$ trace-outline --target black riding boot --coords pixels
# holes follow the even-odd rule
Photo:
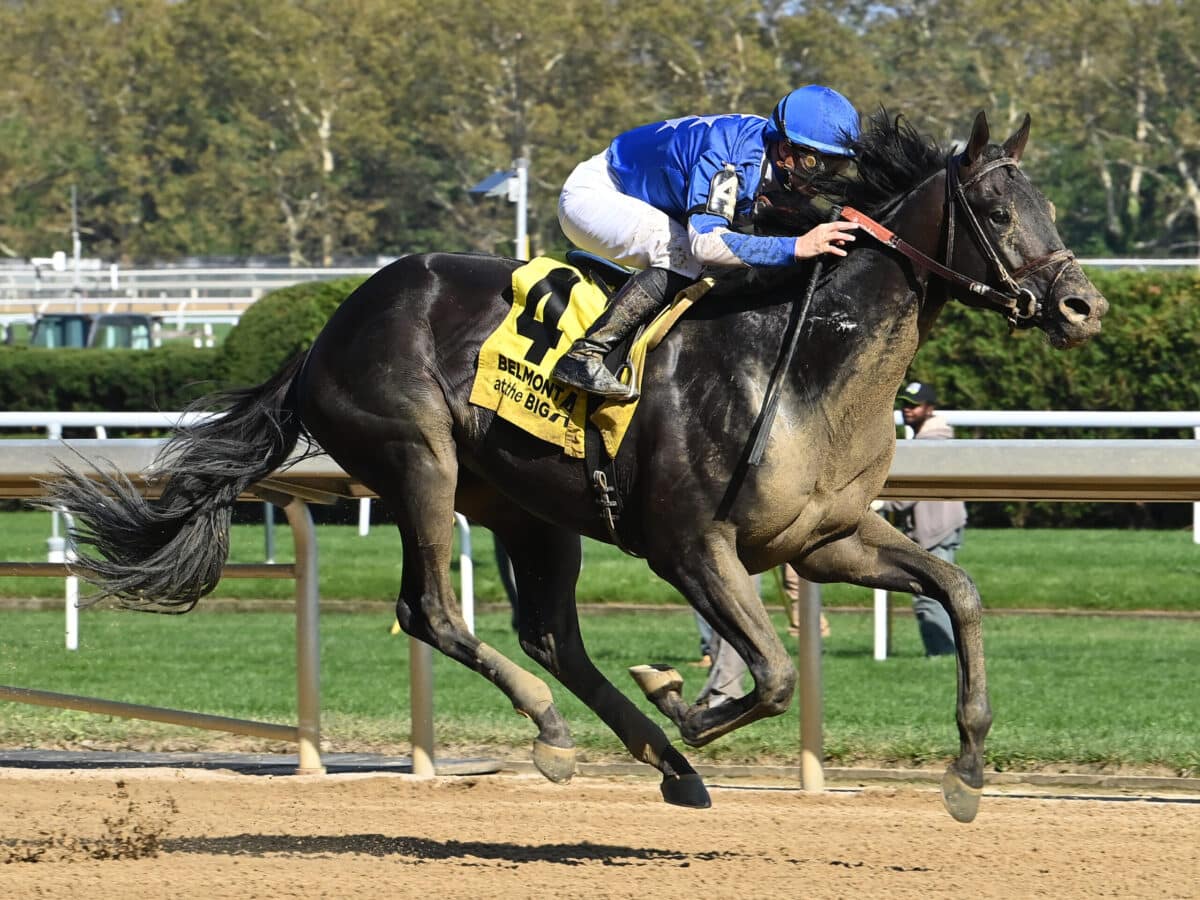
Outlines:
[[[663,268],[648,268],[633,275],[611,299],[606,309],[585,333],[557,363],[552,373],[553,379],[603,397],[631,400],[639,396],[636,387],[621,383],[605,366],[604,359],[620,342],[633,333],[640,324],[647,321],[667,303],[667,287],[681,277]]]

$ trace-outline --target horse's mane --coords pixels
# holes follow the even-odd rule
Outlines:
[[[813,183],[817,196],[811,200],[801,195],[784,193],[756,215],[754,221],[755,231],[761,234],[800,235],[829,218],[829,205],[850,205],[874,218],[946,165],[946,152],[932,139],[920,133],[901,115],[893,116],[881,107],[869,119],[859,136],[852,144],[855,154],[855,165],[850,175],[819,177]]]

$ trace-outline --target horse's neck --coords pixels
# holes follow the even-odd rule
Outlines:
[[[857,237],[858,251],[839,266],[831,280],[819,290],[813,305],[812,341],[818,353],[827,358],[827,382],[815,397],[812,392],[812,369],[802,365],[795,371],[799,380],[809,382],[809,397],[822,403],[832,402],[843,410],[859,410],[868,417],[893,408],[895,392],[946,298],[940,287],[898,252],[882,247],[861,230]],[[920,251],[934,258],[941,256],[944,181],[936,176],[900,205],[888,221],[888,226]]]

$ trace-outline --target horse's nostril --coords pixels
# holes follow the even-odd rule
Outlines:
[[[1059,307],[1065,318],[1073,322],[1077,322],[1089,317],[1092,312],[1092,306],[1085,298],[1078,296],[1068,296],[1059,301]]]

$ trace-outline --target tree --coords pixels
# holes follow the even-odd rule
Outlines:
[[[1072,97],[1081,132],[1072,145],[1075,156],[1095,174],[1103,189],[1102,225],[1107,248],[1116,253],[1158,252],[1200,254],[1200,131],[1196,111],[1200,101],[1200,8],[1194,0],[1107,0],[1076,11],[1065,30],[1072,40],[1056,54],[1062,77],[1072,76],[1077,88]]]
[[[358,174],[352,160],[384,153],[400,141],[387,127],[389,89],[401,88],[413,76],[406,66],[409,26],[417,10],[411,4],[370,0],[349,4],[328,4],[312,0],[270,0],[248,5],[230,0],[181,4],[177,9],[177,27],[188,36],[178,48],[191,68],[202,73],[208,115],[217,123],[213,158],[226,173],[237,172],[239,189],[256,203],[255,218],[263,217],[266,206],[275,210],[276,245],[287,251],[289,262],[331,264],[335,252],[360,249],[370,241],[370,216],[379,198],[358,192],[353,203],[347,201]]]

